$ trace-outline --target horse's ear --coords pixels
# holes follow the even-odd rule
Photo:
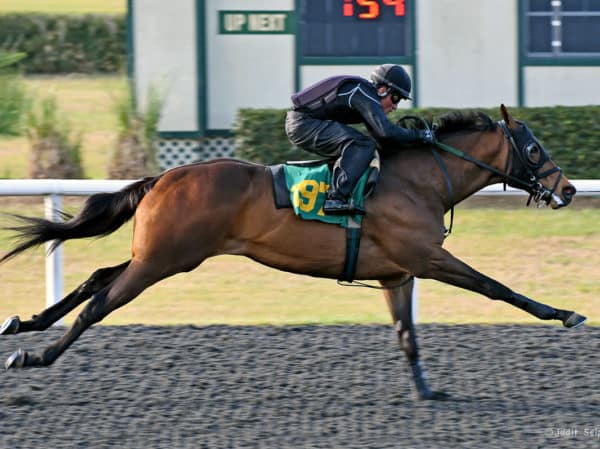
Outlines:
[[[504,104],[501,104],[500,108],[502,116],[506,124],[509,126],[511,125],[513,120],[511,116],[506,108]]]

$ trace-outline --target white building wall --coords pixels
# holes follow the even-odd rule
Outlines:
[[[600,67],[560,66],[530,66],[524,68],[524,88],[525,106],[535,107],[540,106],[571,105],[600,105]]]
[[[437,106],[448,107],[493,107],[501,104],[516,105],[518,101],[518,41],[517,0],[417,0],[417,54],[419,93],[419,107]]]
[[[208,130],[231,129],[239,108],[288,108],[290,103],[289,96],[295,91],[296,61],[296,36],[291,34],[218,34],[218,14],[219,10],[271,10],[294,11],[295,0],[177,0],[176,5],[162,0],[133,1],[135,77],[136,94],[141,108],[145,106],[149,86],[154,85],[163,91],[165,102],[159,131],[196,131],[203,120]],[[416,67],[404,66],[410,73],[417,76],[419,107],[496,107],[501,103],[511,106],[518,103],[519,81],[518,0],[416,0]],[[526,106],[540,106],[600,104],[600,66],[524,66],[522,86]],[[345,73],[368,77],[373,69],[373,65],[303,65],[298,71],[301,88],[327,76]],[[196,12],[195,5],[204,3],[205,35],[199,37],[206,54],[206,89],[198,85]],[[206,117],[197,116],[203,105]],[[403,103],[402,107],[411,107],[410,103]]]
[[[172,3],[161,0],[145,0],[135,2],[133,9],[134,35],[134,58],[136,95],[139,107],[145,108],[148,91],[151,85],[162,93],[164,102],[159,128],[160,131],[197,131],[198,115],[197,96],[196,21],[195,0],[178,0],[176,9]]]
[[[294,91],[295,67],[295,36],[291,34],[238,35],[234,34],[218,34],[218,10],[276,10],[294,11],[294,0],[263,0],[259,2],[244,0],[206,0],[206,15],[207,89],[206,94],[208,116],[207,129],[231,129],[239,108],[282,108],[288,106],[290,93]]]

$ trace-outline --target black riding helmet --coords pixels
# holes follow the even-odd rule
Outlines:
[[[411,86],[411,80],[408,74],[401,66],[392,64],[384,64],[376,67],[370,77],[371,81],[376,85],[380,85],[382,84],[388,86],[393,90],[400,94],[404,98],[412,100],[410,96]]]

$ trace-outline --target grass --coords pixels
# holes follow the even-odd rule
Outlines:
[[[0,3],[0,14],[6,13],[23,12],[33,12],[57,14],[87,14],[91,13],[102,14],[124,14],[126,11],[126,0],[104,0],[100,1],[86,0],[3,0]]]
[[[191,273],[181,274],[153,286],[129,304],[105,319],[105,324],[208,324],[389,323],[390,319],[381,292],[369,289],[338,287],[334,281],[304,277],[276,271],[241,257],[221,256],[210,260]],[[535,210],[459,209],[454,233],[447,241],[447,248],[472,266],[530,297],[560,308],[575,310],[589,317],[591,324],[600,325],[599,271],[600,257],[596,249],[600,246],[600,234],[597,230],[600,209],[575,209],[559,211]],[[419,280],[419,321],[445,323],[507,323],[540,324],[544,323],[504,303],[492,301],[482,296],[428,280]],[[25,318],[41,310],[44,302],[44,270],[43,249],[24,254],[0,267],[0,279],[5,293],[0,304],[0,317],[18,314]],[[131,229],[130,224],[105,239],[68,242],[65,246],[65,293],[82,283],[95,269],[116,264],[128,259]],[[30,202],[23,207],[13,201],[0,209],[38,215],[42,214],[41,204]],[[7,232],[0,232],[0,253],[8,249]],[[72,213],[80,204],[78,199],[69,203],[68,208]],[[67,323],[75,317],[70,313]]]

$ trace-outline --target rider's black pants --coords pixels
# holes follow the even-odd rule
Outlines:
[[[359,179],[368,167],[373,157],[377,145],[374,140],[358,131],[353,127],[334,121],[316,119],[297,111],[289,111],[286,116],[285,129],[289,140],[297,146],[309,152],[328,158],[340,157],[334,166],[332,184],[334,189],[345,197],[350,197],[355,186]]]

